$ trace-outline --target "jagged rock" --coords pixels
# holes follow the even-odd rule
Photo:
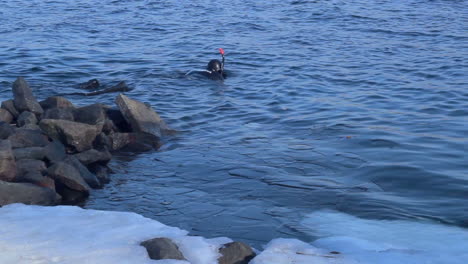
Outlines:
[[[105,108],[104,110],[104,105],[100,104],[92,104],[92,105],[81,107],[74,110],[74,118],[76,122],[78,122],[96,126],[99,132],[100,133],[104,125],[106,119]]]
[[[113,126],[111,129],[115,132],[124,132],[124,133],[133,131],[132,130],[130,124],[126,121],[120,110],[117,109],[107,108],[106,111],[107,118],[110,120]],[[109,133],[112,131],[108,131]]]
[[[46,119],[42,119],[39,124],[40,128],[49,136],[54,139],[64,142],[68,145],[73,147],[79,152],[90,149],[92,148],[92,144],[98,133],[96,126],[75,122],[64,120]]]
[[[74,155],[82,164],[87,165],[98,162],[104,164],[108,163],[112,157],[112,155],[107,150],[99,151],[94,149],[90,149],[90,150],[85,151]]]
[[[92,79],[88,81],[83,83],[80,83],[79,86],[80,89],[90,90],[94,90],[98,88],[99,88],[100,84],[98,80],[96,79]]]
[[[109,168],[105,166],[96,163],[88,165],[88,169],[94,174],[95,174],[99,181],[102,185],[110,182],[109,172]]]
[[[73,190],[81,192],[89,193],[90,188],[88,184],[84,180],[81,176],[79,172],[75,167],[64,162],[58,162],[47,169],[47,174],[56,181]]]
[[[69,108],[52,108],[46,109],[42,117],[42,119],[58,119],[63,120],[74,121],[73,108]]]
[[[218,264],[248,264],[250,260],[254,258],[256,254],[252,251],[251,247],[241,242],[233,242],[222,245],[224,246],[218,250],[222,256],[218,260]]]
[[[52,96],[54,97],[50,97],[40,102],[41,107],[45,110],[47,109],[58,108],[74,108],[74,106],[70,101],[63,97],[59,96]]]
[[[112,151],[124,149],[128,151],[141,152],[157,149],[162,145],[158,137],[151,134],[143,133],[113,133],[109,135],[110,143],[110,147]]]
[[[57,197],[55,192],[49,188],[42,187],[29,183],[12,183],[8,182],[0,181],[0,206],[1,206],[13,203],[19,203],[39,205],[55,205],[57,202]]]
[[[116,99],[116,103],[125,119],[131,126],[133,132],[143,132],[151,134],[161,138],[162,133],[167,127],[163,120],[160,117],[151,107],[145,104],[129,98],[121,93]]]
[[[178,248],[179,247],[168,238],[155,238],[153,239],[147,240],[141,243],[140,245],[144,246],[146,249],[150,258],[155,260],[168,259],[185,260],[183,255]]]
[[[4,101],[3,101],[1,105],[1,108],[6,110],[10,112],[14,119],[16,119],[19,115],[20,114],[16,108],[15,109],[14,103],[12,99]]]
[[[40,160],[28,159],[19,159],[21,160],[16,160],[17,174],[16,178],[14,179],[20,178],[29,173],[33,173],[37,172],[41,174],[41,175],[45,174],[46,170],[47,170],[46,166],[44,162]]]
[[[65,159],[67,155],[66,152],[65,146],[60,142],[56,140],[54,140],[44,147],[44,155],[46,160],[52,163],[53,162],[61,161]]]
[[[9,140],[0,140],[0,180],[9,181],[15,180],[14,179],[16,175],[16,163],[13,154],[11,144]]]
[[[29,129],[23,127],[21,128],[16,129],[15,133],[9,136],[8,138],[11,142],[12,148],[38,147],[42,147],[46,146],[49,142],[47,136],[43,134],[41,130],[37,130]]]
[[[31,159],[40,160],[44,159],[45,155],[44,151],[44,147],[29,147],[25,148],[21,148],[13,149],[13,153],[16,160],[25,159]]]
[[[8,138],[9,136],[13,134],[15,130],[10,124],[0,121],[0,140]]]
[[[102,186],[100,182],[95,175],[90,172],[77,158],[71,155],[69,155],[65,160],[64,158],[64,162],[72,166],[76,169],[77,169],[81,177],[85,180],[87,184],[93,188],[101,188]]]
[[[31,124],[36,125],[38,121],[36,115],[28,111],[24,111],[18,116],[17,121],[17,125],[18,127],[22,127],[26,125]]]
[[[0,121],[7,123],[11,123],[12,122],[14,118],[10,112],[2,108],[0,108]]]
[[[35,97],[33,96],[32,91],[29,86],[25,79],[20,76],[13,84],[12,88],[14,99],[14,105],[18,112],[28,111],[33,113],[39,115],[43,113],[43,109],[37,101]]]

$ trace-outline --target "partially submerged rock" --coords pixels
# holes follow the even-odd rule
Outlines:
[[[112,156],[109,151],[105,150],[99,151],[95,149],[91,149],[74,155],[82,164],[87,165],[94,163],[99,163],[106,164],[111,160]]]
[[[98,88],[99,88],[100,84],[98,80],[96,79],[92,79],[88,81],[83,83],[81,83],[77,86],[81,89],[90,90],[94,90]]]
[[[88,170],[77,158],[71,155],[64,159],[64,162],[74,167],[79,173],[82,179],[84,179],[87,184],[93,188],[101,188],[102,186],[100,182],[95,175]]]
[[[153,239],[147,240],[141,243],[140,245],[144,246],[146,249],[150,258],[155,260],[168,259],[185,260],[183,255],[178,248],[179,247],[168,238],[155,238]]]
[[[31,90],[27,82],[23,77],[19,77],[13,84],[12,88],[14,99],[13,98],[14,105],[18,112],[28,111],[38,115],[42,114],[43,110],[41,106],[33,95]]]
[[[88,184],[84,181],[80,174],[78,170],[71,165],[64,162],[58,162],[47,169],[47,174],[56,181],[64,185],[73,190],[81,192],[89,193],[90,188]]]

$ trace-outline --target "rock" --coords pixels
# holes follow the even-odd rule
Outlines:
[[[25,182],[34,184],[38,186],[45,187],[51,189],[55,191],[55,184],[54,180],[41,174],[40,172],[29,172],[27,173],[16,177],[15,181],[18,182]]]
[[[42,119],[39,124],[40,128],[49,136],[54,139],[61,141],[72,147],[79,152],[90,149],[92,148],[92,144],[98,133],[96,126],[75,122],[65,120],[47,119]]]
[[[8,124],[12,122],[14,118],[10,112],[2,108],[0,108],[0,121],[3,122],[8,123]]]
[[[54,191],[55,193],[56,189],[55,186],[55,182],[52,178],[45,176],[44,175],[41,179],[40,177],[40,181],[36,182],[32,182],[36,185],[43,187],[48,188]],[[29,179],[28,175],[25,176]],[[60,197],[59,199],[61,199]]]
[[[35,97],[33,96],[32,91],[27,83],[24,78],[20,77],[13,83],[12,91],[13,91],[14,100],[13,100],[15,108],[20,112],[27,111],[31,112],[37,115],[43,114],[43,109],[37,101]]]
[[[131,143],[131,133],[111,133],[107,138],[109,142],[107,143],[110,144],[110,148],[113,152],[114,151],[121,149]]]
[[[102,186],[101,184],[95,175],[90,172],[77,158],[71,155],[69,155],[65,160],[64,158],[64,162],[72,166],[76,169],[77,169],[81,177],[85,180],[87,184],[93,188],[101,188]]]
[[[224,246],[218,250],[222,256],[218,260],[219,264],[248,264],[250,260],[254,258],[256,254],[252,251],[251,247],[241,242],[233,242],[222,245]]]
[[[40,102],[41,107],[45,110],[47,109],[58,108],[74,108],[74,106],[70,101],[63,97],[59,96],[52,96],[54,97],[50,97]]]
[[[113,150],[112,147],[112,142],[109,136],[108,136],[104,133],[100,133],[96,138],[94,142],[93,143],[94,148],[98,150],[102,150],[106,149]]]
[[[124,149],[127,151],[139,152],[143,152],[152,150],[157,149],[161,146],[161,142],[160,142],[158,137],[151,134],[143,133],[113,133],[109,135],[111,149],[112,151]]]
[[[94,149],[90,149],[90,150],[85,151],[74,155],[82,164],[87,165],[98,162],[103,164],[107,164],[113,156],[107,150],[99,151]]]
[[[79,86],[80,89],[90,90],[94,90],[98,88],[99,88],[100,84],[98,80],[96,79],[92,79],[88,81],[83,83],[80,83]]]
[[[42,175],[44,175],[47,169],[45,164],[42,160],[26,159],[16,160],[17,174],[16,179],[20,178],[29,173],[39,173]]]
[[[40,160],[44,159],[45,156],[44,151],[44,147],[29,147],[25,148],[18,148],[13,150],[13,153],[16,160],[25,159],[29,159]]]
[[[108,108],[106,111],[107,118],[111,121],[113,126],[112,129],[115,132],[131,132],[132,130],[130,125],[125,119],[120,110],[116,109]]]
[[[63,205],[64,204],[76,205],[82,202],[89,196],[89,192],[82,192],[71,189],[64,185],[60,183],[56,183],[56,188],[57,192],[61,195]]]
[[[74,167],[64,162],[58,162],[48,168],[47,173],[49,177],[69,188],[80,192],[89,193],[90,188],[88,184],[84,180],[81,176],[78,170]]]
[[[0,206],[1,206],[13,203],[20,203],[38,205],[55,205],[57,202],[56,197],[56,193],[51,189],[38,186],[34,185],[30,183],[12,183],[0,181]]]
[[[56,140],[54,140],[44,147],[44,155],[46,160],[52,163],[55,162],[64,160],[67,156],[65,146],[60,142]]]
[[[100,128],[99,133],[102,129],[102,125],[103,126],[106,119],[105,108],[104,110],[104,105],[100,104],[92,104],[92,105],[81,107],[74,110],[74,118],[76,122],[85,123],[85,124],[94,125],[99,125],[101,129]]]
[[[14,103],[12,99],[10,99],[2,102],[1,107],[2,108],[10,112],[14,119],[16,119],[19,115],[20,114],[16,108],[15,109]]]
[[[73,108],[50,108],[46,110],[42,116],[42,119],[58,119],[63,120],[74,121],[75,119],[74,120]]]
[[[11,135],[13,134],[15,130],[14,129],[10,124],[0,121],[0,140],[5,139],[6,139]]]
[[[109,168],[105,166],[96,163],[88,165],[88,169],[94,174],[95,174],[101,184],[103,185],[110,182],[109,172]]]
[[[32,113],[28,111],[24,111],[18,116],[17,121],[17,126],[20,127],[30,124],[32,124],[36,125],[38,121],[35,115],[35,114]]]
[[[168,259],[185,260],[183,255],[178,248],[179,247],[168,238],[155,238],[153,239],[147,240],[141,243],[140,245],[144,246],[146,249],[150,258],[155,260]]]
[[[9,140],[0,140],[0,180],[7,181],[13,181],[16,175],[16,163],[13,154],[11,144]]]
[[[116,103],[125,119],[131,126],[133,132],[143,132],[154,135],[161,138],[162,133],[167,127],[163,120],[160,117],[151,107],[143,103],[133,100],[122,94],[116,97]]]
[[[47,136],[43,134],[41,130],[37,130],[29,129],[22,127],[23,128],[16,129],[15,133],[9,136],[8,138],[11,142],[12,148],[38,147],[42,147],[46,146],[49,142]]]

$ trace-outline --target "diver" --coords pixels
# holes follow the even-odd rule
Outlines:
[[[202,71],[191,71],[186,74],[186,75],[190,75],[194,73],[197,73],[209,78],[209,79],[216,80],[224,80],[227,76],[225,71],[224,70],[225,58],[224,54],[224,50],[220,47],[219,51],[222,57],[222,62],[217,59],[210,60],[206,68],[206,70]]]

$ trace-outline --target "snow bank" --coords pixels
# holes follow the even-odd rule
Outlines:
[[[15,204],[0,208],[0,264],[45,264],[53,263],[68,264],[97,263],[101,264],[128,263],[134,264],[147,263],[170,264],[217,264],[219,246],[231,241],[226,238],[207,239],[202,237],[188,236],[186,231],[171,227],[133,213],[87,210],[71,206],[44,207]],[[402,263],[409,264],[468,264],[468,231],[460,228],[430,223],[407,221],[368,220],[337,212],[321,211],[309,215],[302,223],[306,230],[319,239],[310,244],[293,239],[274,239],[266,247],[250,264],[259,264],[396,264]],[[142,241],[155,237],[168,237],[176,243],[188,261],[166,260],[155,261],[148,258],[145,248],[139,245]]]

